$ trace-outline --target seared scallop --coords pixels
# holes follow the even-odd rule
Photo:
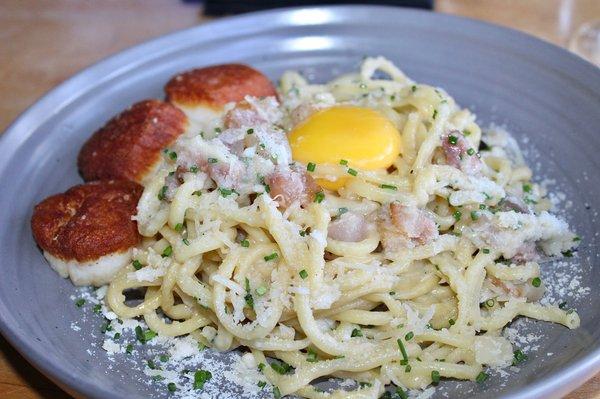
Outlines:
[[[176,75],[166,84],[165,89],[167,100],[183,110],[193,120],[201,121],[218,117],[222,114],[224,107],[227,103],[241,101],[246,96],[261,97],[276,96],[275,88],[269,79],[258,71],[246,65],[240,64],[225,64],[195,69]]]
[[[161,157],[161,151],[175,141],[188,127],[188,120],[182,111],[170,104],[157,100],[145,100],[134,105],[109,121],[84,144],[78,156],[78,167],[85,181],[89,181],[101,179],[123,179],[141,183],[160,165]]]
[[[106,285],[114,276],[116,272],[131,261],[132,248],[138,244],[141,238],[138,232],[137,223],[131,218],[135,215],[137,203],[142,192],[142,187],[134,182],[122,180],[104,180],[84,184],[73,187],[67,191],[47,198],[35,206],[31,221],[32,232],[35,240],[42,250],[51,267],[63,277],[70,277],[75,285]]]

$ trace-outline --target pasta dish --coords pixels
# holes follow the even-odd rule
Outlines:
[[[128,244],[81,260],[73,250],[67,255],[35,236],[54,268],[78,284],[108,285],[106,304],[120,319],[143,318],[150,332],[169,337],[188,335],[202,345],[222,352],[239,348],[252,355],[251,360],[278,397],[291,394],[311,398],[378,398],[392,387],[401,398],[408,389],[421,389],[447,378],[485,382],[488,367],[507,367],[524,356],[501,334],[504,327],[520,316],[561,324],[571,329],[579,327],[578,313],[563,306],[538,303],[545,291],[540,274],[540,260],[569,254],[580,241],[565,222],[550,213],[552,205],[543,186],[532,181],[532,173],[513,138],[500,128],[481,130],[470,110],[462,108],[443,89],[414,82],[386,58],[365,58],[358,71],[322,84],[311,83],[298,72],[285,72],[275,93],[243,93],[240,101],[227,101],[221,109],[193,106],[179,95],[177,84],[199,84],[184,73],[167,84],[167,99],[174,110],[168,126],[180,123],[177,134],[153,150],[158,154],[144,173],[124,176],[140,185],[136,195],[124,195],[136,208],[127,219],[141,236]],[[311,384],[323,377],[351,378],[356,385],[325,392]],[[80,154],[80,169],[87,181],[122,178],[103,172],[89,179]],[[105,281],[96,268],[91,277],[85,272],[95,267],[110,271]],[[142,294],[134,304],[125,295],[132,291]],[[152,115],[155,124],[165,124],[163,114]],[[97,262],[100,256],[110,256],[110,266]]]

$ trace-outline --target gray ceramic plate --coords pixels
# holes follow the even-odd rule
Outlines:
[[[98,398],[148,396],[149,391],[141,376],[124,365],[110,364],[100,356],[91,359],[86,352],[101,321],[89,318],[78,333],[70,328],[70,322],[81,319],[81,312],[68,297],[75,292],[69,281],[61,279],[47,266],[31,237],[29,222],[33,205],[45,197],[81,182],[74,163],[82,142],[110,117],[137,100],[161,96],[164,83],[176,72],[196,66],[235,61],[247,62],[274,78],[287,69],[300,69],[319,81],[354,68],[364,55],[383,55],[394,61],[413,79],[446,88],[460,103],[475,110],[483,124],[497,123],[506,125],[522,142],[527,137],[528,147],[537,149],[536,169],[553,178],[573,203],[567,217],[588,246],[596,241],[599,229],[596,218],[600,195],[600,70],[559,48],[519,33],[475,21],[438,14],[394,8],[349,6],[273,11],[231,18],[172,34],[125,51],[81,72],[40,99],[3,134],[0,141],[0,259],[2,271],[0,279],[0,328],[4,336],[34,365],[72,394]],[[580,253],[582,283],[593,288],[591,294],[576,300],[565,298],[581,312],[582,328],[574,331],[544,323],[531,323],[525,327],[542,329],[543,335],[521,372],[510,376],[508,380],[492,379],[482,384],[448,382],[443,390],[449,396],[536,398],[560,397],[600,370],[600,310],[598,249],[593,247]],[[151,396],[165,396],[164,389]]]

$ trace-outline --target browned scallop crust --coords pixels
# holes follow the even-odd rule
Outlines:
[[[276,96],[276,90],[268,78],[258,71],[246,65],[240,64],[225,64],[196,69],[176,75],[166,84],[165,89],[168,101],[182,105],[195,106],[204,106],[218,110],[228,103],[241,101],[247,95],[257,97]]]
[[[109,121],[106,125],[99,130],[83,145],[78,157],[78,167],[85,181],[104,179],[125,179],[140,183],[146,174],[151,171],[160,158],[162,149],[171,144],[187,127],[187,119],[183,112],[172,105],[158,100],[145,100],[134,105]]]
[[[40,247],[54,256],[64,260],[90,261],[112,253],[124,251],[137,244],[140,240],[136,222],[131,218],[136,212],[136,206],[143,189],[138,183],[122,180],[103,180],[84,184],[73,187],[64,193],[51,196],[35,206],[31,221],[31,225],[34,238]]]

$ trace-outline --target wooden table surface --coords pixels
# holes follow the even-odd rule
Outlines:
[[[164,0],[83,1],[78,0],[0,0],[0,117],[0,133],[17,116],[44,93],[76,72],[106,56],[150,38],[207,21],[200,5]],[[600,18],[600,0],[436,0],[436,11],[480,19],[522,30],[566,48],[570,35],[584,22]],[[66,394],[26,362],[4,339],[0,336],[0,398],[11,399],[46,398],[69,398]],[[600,399],[600,375],[597,376],[569,395],[567,399]]]

